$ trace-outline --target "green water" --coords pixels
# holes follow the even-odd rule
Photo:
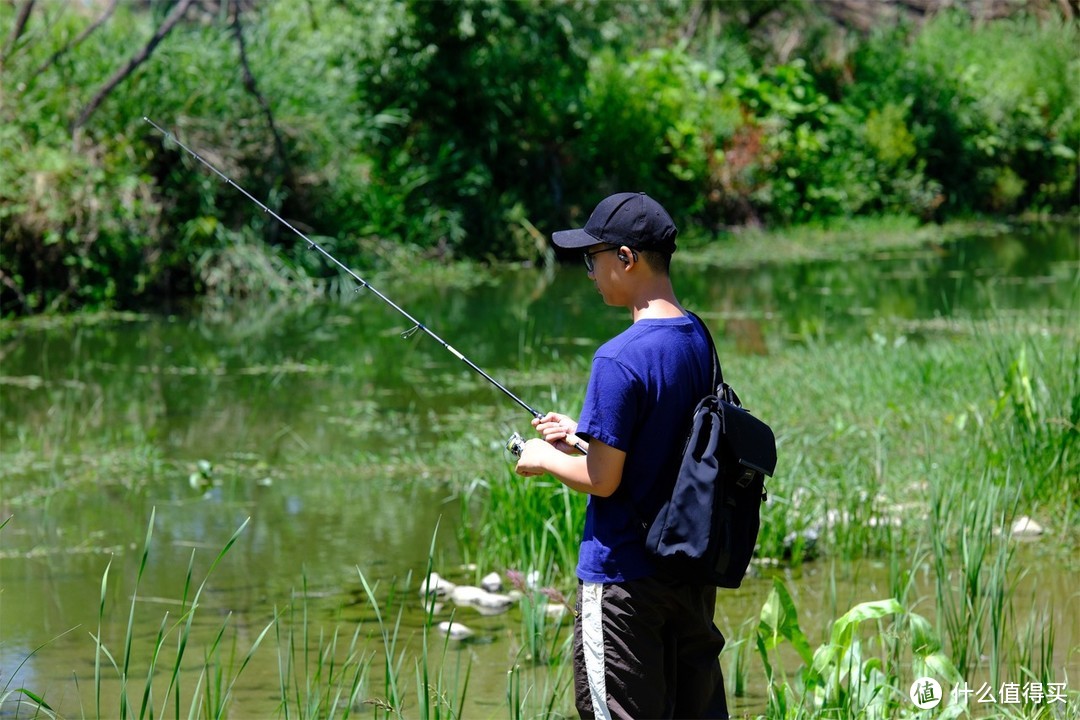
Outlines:
[[[143,537],[153,508],[156,514],[152,549],[137,603],[135,644],[149,644],[165,612],[175,613],[193,551],[197,583],[232,532],[250,517],[250,524],[207,584],[196,632],[213,633],[227,617],[245,645],[305,588],[314,619],[327,627],[373,621],[358,573],[386,588],[408,586],[403,628],[414,634],[422,621],[415,591],[435,536],[435,569],[463,575],[454,527],[462,518],[454,490],[475,478],[502,473],[509,461],[501,446],[511,431],[526,431],[530,415],[420,331],[403,339],[411,324],[368,292],[358,292],[311,306],[246,308],[229,313],[72,320],[7,324],[0,337],[0,521],[12,518],[0,532],[0,688],[29,687],[68,717],[93,716],[94,648],[102,575],[112,561],[103,636],[110,648],[122,647]],[[937,334],[984,314],[1036,313],[1069,324],[1064,313],[1080,267],[1076,226],[1021,231],[937,245],[795,264],[765,263],[735,271],[677,260],[673,274],[683,302],[710,321],[729,369],[747,354],[773,354],[790,344]],[[568,377],[585,380],[593,348],[626,324],[624,312],[604,307],[578,263],[553,270],[509,269],[480,278],[468,287],[443,288],[424,281],[379,288],[535,409],[570,409],[581,397],[558,396]],[[480,641],[451,650],[451,660],[472,663],[467,716],[500,717],[519,619],[516,612],[486,618],[464,611],[458,618],[479,632]],[[875,588],[887,594],[886,569],[871,562],[840,567],[822,561],[805,566],[791,579],[807,611],[803,629],[828,622],[830,601],[841,606]],[[269,641],[244,674],[230,716],[265,717],[274,713],[279,670],[275,645]],[[764,576],[722,596],[717,621],[730,637],[758,611],[771,583]],[[1076,605],[1074,583],[1035,554],[1030,570],[1066,609]],[[765,691],[754,687],[734,708],[762,709]],[[1074,637],[1076,615],[1065,611],[1057,634]]]

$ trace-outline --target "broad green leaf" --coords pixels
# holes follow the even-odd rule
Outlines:
[[[902,612],[903,608],[895,598],[890,599],[860,603],[846,613],[833,624],[831,635],[832,644],[847,648],[851,644],[854,630],[856,626],[867,620],[875,620],[888,615]]]
[[[759,633],[764,633],[768,650],[778,646],[783,639],[789,641],[804,661],[809,664],[812,659],[812,653],[807,640],[798,623],[797,610],[788,590],[782,581],[777,578],[768,598],[762,608],[759,626]]]

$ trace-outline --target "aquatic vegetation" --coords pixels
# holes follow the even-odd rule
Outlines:
[[[992,354],[985,360],[987,372],[998,391],[992,411],[985,414],[986,436],[990,459],[996,465],[1024,475],[1023,496],[1027,503],[1059,502],[1063,497],[1070,515],[1080,511],[1080,354],[1076,348],[1077,337],[1066,334],[1060,343],[1050,343],[1032,338],[995,336],[992,341]]]
[[[884,718],[917,716],[916,708],[906,704],[906,688],[913,679],[931,675],[955,682],[962,678],[934,636],[931,624],[923,617],[906,611],[896,598],[857,604],[832,623],[826,642],[813,651],[798,622],[797,609],[784,583],[776,579],[772,592],[761,611],[757,637],[758,650],[769,682],[768,716],[776,718]],[[779,668],[779,663],[770,659],[784,642],[794,649],[803,663],[793,678]],[[909,643],[910,667],[901,666],[897,653],[887,652],[890,638]],[[872,637],[860,632],[860,626],[871,621],[878,626]],[[882,627],[881,622],[888,617],[894,618],[891,627]]]
[[[378,704],[362,695],[368,686],[373,654],[367,649],[361,623],[357,623],[350,635],[344,623],[339,622],[329,629],[318,627],[317,637],[311,637],[317,621],[309,612],[307,581],[305,577],[299,595],[301,601],[288,604],[287,611],[276,613],[277,621],[274,626],[278,649],[280,713],[287,720],[304,720],[346,718],[365,704]]]
[[[464,518],[457,524],[458,542],[465,550],[466,560],[485,570],[499,570],[538,571],[547,583],[562,585],[571,584],[577,561],[577,547],[581,528],[584,522],[585,497],[550,478],[521,478],[508,467],[501,475],[486,479],[476,479],[461,491],[460,506]]]
[[[154,702],[160,703],[159,716],[165,716],[171,707],[174,717],[181,718],[181,704],[189,702],[182,692],[182,669],[196,613],[209,577],[215,567],[235,543],[247,524],[241,524],[212,562],[206,576],[196,589],[193,584],[194,552],[184,582],[179,616],[171,620],[167,612],[163,617],[147,658],[133,651],[135,615],[139,596],[139,585],[147,566],[153,533],[155,513],[151,512],[132,595],[122,653],[113,652],[102,631],[111,561],[102,576],[97,633],[92,635],[95,645],[94,661],[95,717],[114,715],[120,719],[155,717]],[[195,685],[190,701],[188,716],[225,717],[235,684],[274,623],[265,626],[242,657],[237,658],[234,648],[230,651],[222,644],[228,624],[227,618],[204,651],[203,664],[195,679]],[[120,688],[116,708],[103,711],[103,703],[109,700],[103,685],[103,674],[111,666]],[[169,666],[162,655],[166,642],[174,637],[176,642],[175,657]],[[163,694],[154,698],[155,680],[163,674],[167,681]],[[146,676],[139,694],[138,665],[146,662]]]

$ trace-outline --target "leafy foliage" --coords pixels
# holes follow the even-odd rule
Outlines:
[[[756,644],[769,682],[768,716],[779,718],[819,717],[854,718],[912,717],[917,715],[907,703],[905,690],[912,679],[929,675],[953,682],[960,681],[961,675],[941,648],[941,644],[929,622],[920,615],[908,612],[896,598],[859,603],[832,623],[827,641],[813,651],[799,624],[796,606],[785,584],[778,577],[761,611]],[[803,664],[792,682],[784,673],[778,660],[770,660],[770,655],[785,642],[790,643]],[[907,646],[902,654],[889,647],[874,648],[875,641],[862,638],[859,626],[872,621],[878,625],[877,639]],[[882,620],[893,617],[887,632],[881,628]],[[946,710],[946,717],[956,717],[957,705]],[[910,659],[910,667],[902,667],[901,654]]]
[[[630,188],[647,190],[666,203],[688,235],[707,236],[731,225],[815,223],[882,212],[931,220],[980,213],[1067,213],[1077,206],[1077,151],[1080,146],[1080,72],[1075,21],[1052,13],[977,23],[959,12],[935,16],[920,26],[899,24],[849,36],[813,2],[595,3],[504,0],[361,2],[272,2],[197,4],[165,34],[163,21],[182,3],[121,4],[106,14],[100,4],[0,4],[0,24],[12,28],[2,52],[6,101],[0,108],[0,312],[8,314],[95,307],[131,308],[167,305],[191,297],[282,296],[314,290],[337,272],[240,194],[208,173],[141,121],[147,115],[169,128],[247,191],[307,231],[334,238],[332,249],[347,265],[369,270],[404,252],[436,259],[542,259],[549,231],[578,222],[605,193]]]

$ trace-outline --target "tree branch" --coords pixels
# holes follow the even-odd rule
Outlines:
[[[291,169],[285,144],[276,124],[271,106],[268,101],[260,92],[249,62],[241,22],[241,14],[242,10],[240,0],[231,0],[233,13],[232,22],[232,30],[237,42],[244,86],[255,98],[266,120],[273,139],[275,166],[280,175],[278,183],[291,186]],[[270,230],[270,242],[276,244],[280,236],[281,226],[273,223]]]
[[[681,34],[682,40],[689,42],[696,34],[699,23],[705,12],[705,0],[699,0],[693,7],[688,21]]]
[[[115,87],[125,80],[136,68],[148,59],[156,47],[182,18],[192,4],[194,0],[180,0],[156,31],[145,46],[137,53],[102,86],[83,109],[71,128],[73,135],[77,133]]]
[[[118,4],[119,0],[111,0],[104,12],[90,25],[71,42],[67,44],[55,52],[36,69],[31,76],[31,81],[46,70],[65,54],[79,45],[110,18]]]
[[[30,15],[36,0],[26,0],[20,10],[10,34],[0,55],[0,68],[2,68],[18,40],[24,32]]]
[[[277,128],[272,110],[267,100],[259,91],[249,63],[240,19],[241,13],[241,8],[238,0],[232,0],[233,11],[232,30],[238,44],[240,61],[243,74],[243,82],[245,89],[253,95],[258,103],[265,117],[272,135],[276,158],[283,174],[287,178],[290,174],[290,167],[288,161],[284,142]]]
[[[11,290],[23,308],[24,312],[29,312],[30,308],[28,299],[16,282],[0,268],[0,282]]]

